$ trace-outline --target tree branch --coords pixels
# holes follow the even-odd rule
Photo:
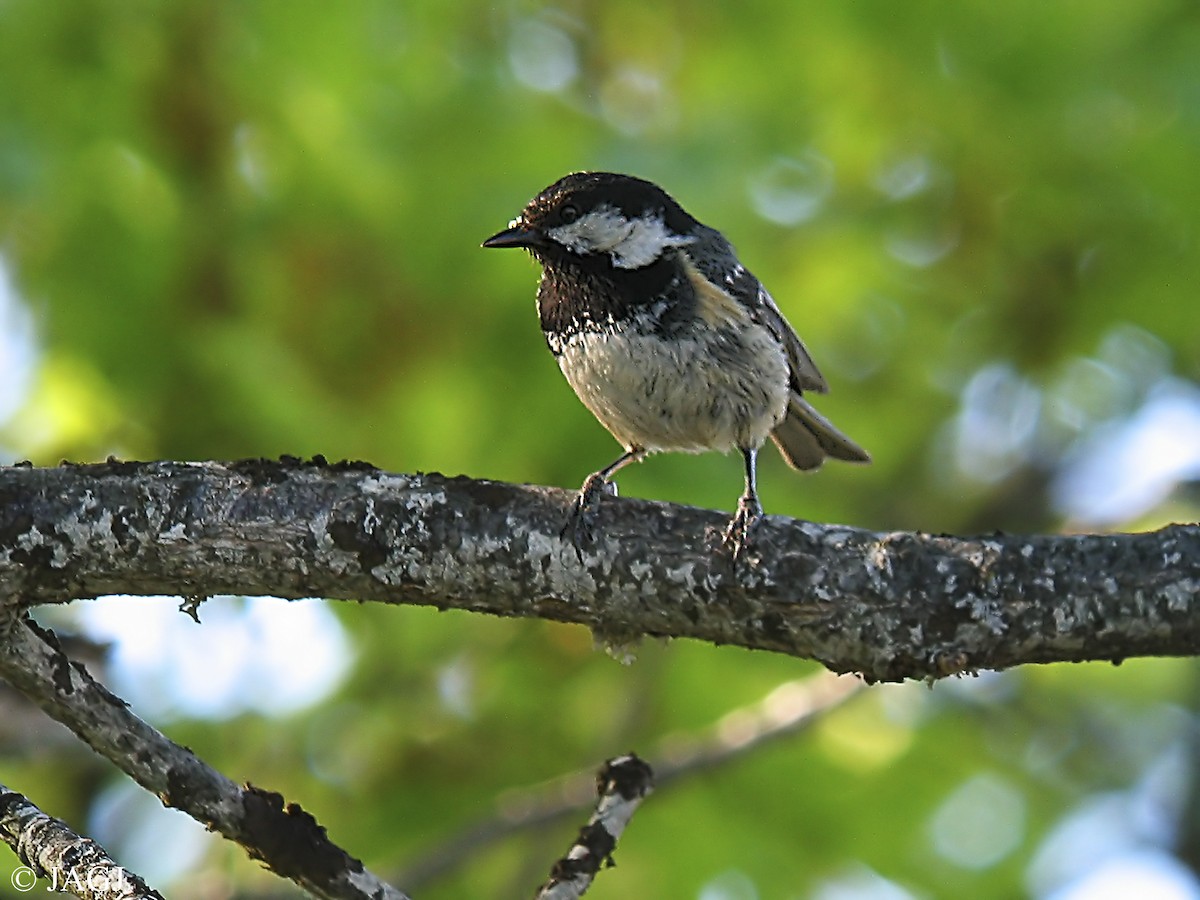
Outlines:
[[[252,461],[231,464],[131,463],[0,469],[0,604],[32,605],[116,593],[203,596],[216,593],[343,598],[417,604],[582,623],[615,643],[644,635],[687,637],[817,659],[836,672],[860,672],[870,681],[937,677],[980,668],[1000,669],[1029,662],[1112,660],[1141,655],[1193,655],[1200,649],[1200,527],[1172,526],[1150,534],[1119,535],[954,537],[868,531],[768,516],[755,532],[748,559],[734,568],[718,541],[726,514],[648,501],[605,498],[596,543],[578,556],[559,535],[572,493],[561,490],[430,475],[387,474],[361,464],[326,465],[320,458],[312,463]]]
[[[21,893],[32,891],[36,877],[49,878],[53,884],[47,889],[72,893],[86,900],[163,900],[162,895],[146,885],[140,877],[118,865],[98,843],[75,834],[63,821],[48,816],[22,795],[0,783],[0,838],[14,850],[27,869],[12,874],[12,888]]]
[[[28,621],[5,621],[0,617],[0,677],[12,684],[167,805],[181,809],[205,826],[244,846],[249,855],[318,897],[385,900],[406,900],[404,894],[379,880],[358,861],[333,844],[317,821],[295,804],[286,804],[280,795],[251,786],[240,787],[133,714],[125,703],[91,678],[83,667],[71,661],[59,648],[53,635]]]
[[[612,853],[622,833],[643,799],[653,790],[653,773],[650,767],[633,753],[607,761],[597,775],[596,788],[599,799],[595,811],[567,853],[553,864],[550,879],[537,891],[536,900],[578,900],[588,889],[602,866],[612,865]]]

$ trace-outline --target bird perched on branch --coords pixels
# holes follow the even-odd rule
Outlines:
[[[745,467],[745,487],[723,539],[738,558],[762,512],[756,485],[757,451],[771,437],[788,464],[799,470],[817,469],[826,458],[868,463],[870,456],[811,406],[803,394],[828,390],[823,376],[765,288],[738,259],[724,235],[696,220],[656,184],[636,177],[603,172],[571,173],[538,193],[508,227],[482,243],[487,248],[525,247],[543,267],[536,303],[547,344],[576,395],[625,449],[619,459],[587,477],[572,507],[568,526],[577,547],[591,535],[598,501],[615,490],[609,481],[618,470],[655,452],[741,451]]]

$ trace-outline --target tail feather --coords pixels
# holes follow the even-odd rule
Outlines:
[[[850,462],[869,463],[871,456],[822,415],[798,393],[792,393],[784,420],[776,428],[771,437],[786,461],[793,467],[800,470],[817,469],[827,457]]]

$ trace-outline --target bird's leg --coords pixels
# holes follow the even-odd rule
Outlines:
[[[763,516],[763,509],[757,495],[756,480],[756,468],[757,448],[742,449],[745,467],[745,489],[738,502],[737,509],[724,532],[723,543],[732,553],[735,560],[740,559],[749,544],[751,531]]]
[[[635,446],[630,448],[610,465],[588,476],[573,503],[565,526],[562,533],[565,537],[569,534],[578,554],[584,542],[592,541],[592,531],[600,498],[605,495],[616,496],[616,485],[609,480],[613,474],[628,464],[639,461],[645,457],[646,453],[645,449]]]

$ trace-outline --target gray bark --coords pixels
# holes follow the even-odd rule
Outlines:
[[[0,470],[0,611],[107,594],[172,594],[198,598],[217,593],[335,598],[418,604],[581,623],[618,645],[642,635],[685,637],[817,659],[835,672],[859,672],[870,682],[924,678],[1031,663],[1195,654],[1200,648],[1200,527],[1173,526],[1148,534],[958,537],[876,532],[770,516],[756,529],[747,558],[734,565],[719,543],[726,514],[654,502],[604,497],[594,542],[579,553],[560,536],[571,492],[433,475],[388,474],[363,465],[285,462],[125,463]]]
[[[317,897],[351,900],[406,900],[405,895],[368,872],[361,863],[331,842],[315,819],[295,804],[286,804],[281,795],[249,785],[239,786],[133,714],[125,703],[91,678],[84,667],[74,663],[62,652],[53,635],[26,621],[0,619],[0,677],[13,685],[168,806],[176,807],[211,829],[240,844],[249,855],[283,877],[289,878]],[[55,851],[55,845],[29,841],[25,853],[40,858]],[[35,836],[39,841],[53,839],[56,833],[44,829]]]
[[[269,791],[239,786],[136,717],[24,615],[30,607],[114,593],[183,596],[190,611],[215,593],[357,599],[581,622],[617,646],[644,635],[688,637],[817,659],[836,672],[857,672],[869,681],[935,677],[1023,663],[1194,654],[1200,646],[1200,619],[1195,608],[1200,578],[1200,527],[1176,525],[1151,534],[964,538],[867,531],[770,517],[754,532],[749,553],[734,564],[721,544],[725,514],[643,501],[604,498],[594,542],[578,551],[561,536],[572,492],[432,475],[391,475],[360,464],[328,465],[320,459],[218,463],[118,463],[82,466],[0,468],[0,676],[159,797],[245,847],[250,855],[320,897],[404,897],[331,842],[313,817]],[[64,835],[48,818],[26,833],[26,854],[54,854]],[[4,793],[5,810],[26,813],[23,797]],[[563,884],[577,880],[565,865]]]
[[[98,843],[74,833],[63,821],[48,816],[22,795],[0,784],[0,839],[10,845],[26,868],[14,871],[9,881],[17,893],[28,893],[34,889],[36,877],[48,879],[50,883],[45,889],[73,894],[85,900],[163,900],[162,895],[148,886],[138,875],[119,866]]]

